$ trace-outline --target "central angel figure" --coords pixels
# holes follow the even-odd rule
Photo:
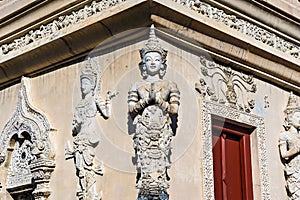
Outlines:
[[[133,120],[135,127],[135,131],[133,139],[137,162],[136,166],[138,173],[136,187],[139,191],[138,200],[163,199],[169,199],[167,192],[169,185],[169,178],[167,171],[171,164],[170,158],[171,152],[171,145],[172,137],[175,135],[180,96],[176,83],[163,79],[166,73],[166,64],[167,50],[162,48],[155,34],[155,29],[153,24],[150,29],[149,38],[144,48],[140,49],[141,61],[139,65],[143,80],[133,84],[128,94],[128,104],[129,112]]]

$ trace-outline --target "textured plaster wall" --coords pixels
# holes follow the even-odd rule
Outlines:
[[[255,96],[256,102],[255,110],[254,114],[264,117],[265,121],[266,135],[266,141],[269,165],[270,188],[271,194],[271,199],[278,200],[287,199],[285,188],[285,182],[284,177],[283,164],[281,163],[278,145],[278,141],[280,132],[285,130],[283,129],[284,122],[284,111],[288,102],[289,92],[284,91],[279,88],[258,80],[257,83],[258,90]],[[265,103],[265,96],[267,96],[267,99]],[[266,106],[269,104],[269,107]]]

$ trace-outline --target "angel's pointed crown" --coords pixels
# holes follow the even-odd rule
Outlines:
[[[294,95],[291,91],[288,101],[287,106],[285,110],[285,113],[288,114],[292,113],[296,111],[300,111],[300,104],[296,95]]]
[[[155,34],[155,28],[153,24],[152,24],[150,28],[149,37],[148,41],[146,43],[144,48],[140,49],[140,55],[142,60],[146,54],[150,52],[158,52],[161,56],[163,61],[165,61],[167,56],[167,50],[163,49],[159,43],[159,42]]]
[[[90,57],[88,59],[82,68],[81,71],[80,79],[86,78],[90,80],[94,86],[96,85],[97,81],[97,75],[98,75],[97,71],[96,66],[92,64],[92,61]]]

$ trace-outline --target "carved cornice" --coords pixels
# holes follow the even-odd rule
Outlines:
[[[205,2],[199,1],[194,1],[186,0],[184,1],[172,0],[193,10],[200,14],[212,19],[253,38],[269,46],[279,50],[296,58],[300,59],[300,46],[289,41],[271,32],[237,16],[228,14],[223,10],[215,7]],[[39,29],[29,31],[24,35],[0,46],[0,55],[6,55],[16,50],[21,49],[28,45],[36,42],[42,39],[49,38],[51,40],[60,32],[64,29],[80,22],[84,21],[93,16],[109,8],[127,0],[106,0],[102,1],[94,1],[91,3],[86,5],[82,8],[69,14],[63,15],[49,23],[44,25],[41,25]]]
[[[205,98],[219,103],[228,105],[239,109],[247,112],[251,112],[255,105],[254,99],[250,98],[250,93],[256,93],[256,84],[254,83],[253,76],[240,73],[233,70],[230,67],[221,65],[209,60],[206,57],[202,56],[200,58],[200,62],[202,66],[201,71],[204,78],[202,78],[195,85],[196,90]]]
[[[227,26],[232,29],[236,30],[257,40],[269,46],[278,50],[294,57],[300,60],[300,46],[289,41],[281,37],[276,34],[256,25],[253,23],[232,14],[228,14],[223,10],[209,4],[203,1],[197,0],[185,0],[181,1],[177,0],[172,0],[204,16],[214,20]]]
[[[8,43],[1,45],[0,50],[0,55],[6,55],[16,50],[21,49],[29,44],[36,43],[41,40],[47,38],[51,40],[60,32],[68,27],[72,26],[86,20],[92,16],[97,14],[122,2],[127,0],[104,0],[102,1],[93,1],[89,4],[87,4],[82,8],[78,10],[68,14],[59,16],[58,18],[47,24],[41,25],[39,29],[29,31],[24,35]]]
[[[252,126],[256,128],[257,152],[258,161],[259,169],[259,174],[261,195],[259,199],[266,200],[270,200],[269,176],[268,173],[268,164],[266,146],[266,133],[263,118],[232,108],[228,106],[213,102],[208,101],[201,99],[202,117],[202,157],[203,179],[203,184],[204,200],[214,200],[214,185],[213,164],[212,141],[212,115],[243,123]]]

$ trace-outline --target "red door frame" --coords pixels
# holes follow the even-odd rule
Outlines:
[[[241,163],[240,163],[242,171],[242,188],[243,200],[253,200],[253,189],[252,176],[251,159],[251,155],[250,132],[249,130],[240,128],[230,124],[226,124],[226,127],[213,124],[212,129],[213,127],[213,131],[216,130],[222,133],[220,138],[221,140],[221,155],[222,180],[226,177],[226,162],[225,141],[228,134],[241,137],[240,142]],[[223,199],[221,200],[226,200],[227,198],[227,191],[225,182],[223,180],[222,183],[222,193]],[[240,130],[246,130],[242,132]],[[234,129],[238,128],[238,130]]]

